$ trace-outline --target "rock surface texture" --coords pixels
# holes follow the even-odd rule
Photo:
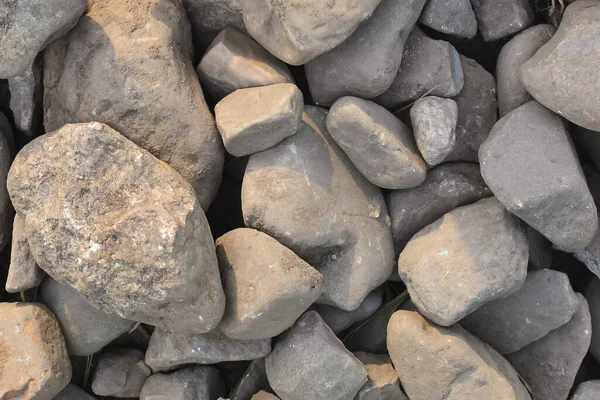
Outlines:
[[[110,396],[126,398],[139,397],[142,388],[147,378],[151,374],[148,368],[144,363],[144,354],[141,350],[135,349],[118,349],[113,351],[100,354],[98,357],[98,364],[96,368],[92,383],[92,391],[96,394],[102,396]]]
[[[484,40],[489,41],[497,40],[520,31],[530,26],[533,22],[535,17],[533,8],[531,4],[528,0],[471,0],[472,6],[478,21],[479,30]]]
[[[440,0],[428,0],[422,12],[419,20],[422,24],[440,32],[461,38],[473,38],[477,33],[477,22],[476,17],[469,0],[458,0],[454,1]]]
[[[161,373],[152,375],[146,380],[139,396],[140,400],[181,400],[216,399],[221,396],[226,396],[226,388],[221,374],[218,369],[210,366],[192,366],[194,367],[183,368],[172,373]]]

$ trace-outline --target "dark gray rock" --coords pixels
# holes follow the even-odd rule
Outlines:
[[[161,373],[152,375],[146,380],[139,396],[140,400],[208,400],[215,399],[221,396],[226,396],[226,387],[222,376],[217,368],[209,366],[193,366],[170,373]]]
[[[96,395],[128,398],[133,397],[139,397],[141,390],[150,374],[148,367],[144,363],[144,353],[138,349],[132,349],[123,348],[112,350],[109,352],[99,354],[96,359],[97,363],[92,382],[92,390]]]
[[[0,251],[9,243],[11,236],[12,224],[14,216],[14,211],[11,205],[11,201],[6,187],[7,177],[12,159],[10,151],[10,142],[5,135],[12,135],[12,130],[5,129],[3,122],[5,122],[4,115],[0,115],[0,143]]]
[[[400,388],[398,376],[393,367],[389,356],[385,355],[370,354],[363,352],[355,352],[354,355],[363,363],[368,375],[368,380],[355,397],[354,400],[408,400]]]
[[[25,222],[23,216],[15,215],[13,226],[13,231],[10,258],[10,265],[5,286],[6,291],[10,293],[16,293],[36,287],[40,284],[46,275],[42,269],[36,263],[31,253],[25,232]]]
[[[42,67],[41,58],[36,58],[35,62],[20,74],[8,79],[11,96],[10,101],[10,107],[13,112],[16,128],[20,131],[32,137],[36,128],[34,119],[42,112],[42,93],[43,89],[42,78]]]
[[[570,400],[596,400],[600,398],[600,380],[590,380],[592,381],[587,381],[580,384]]]
[[[600,362],[600,280],[597,278],[592,278],[588,284],[585,291],[585,296],[588,302],[591,317],[592,331],[591,344],[589,349],[591,353],[598,362]]]
[[[245,32],[245,27],[240,2],[240,0],[185,0],[184,3],[191,28],[193,41],[198,54],[202,54],[204,51],[219,33],[227,26],[231,26],[238,30]]]
[[[597,170],[600,170],[600,133],[577,126],[573,125],[570,130],[571,136],[578,145],[578,148],[582,149],[585,154],[590,158]]]
[[[585,246],[584,248],[573,252],[573,256],[583,263],[587,268],[597,276],[600,277],[600,230],[597,230],[590,243]]]
[[[231,391],[229,395],[230,400],[250,400],[254,394],[264,389],[271,390],[266,373],[265,364],[265,358],[260,358],[252,361],[235,386]]]
[[[52,400],[95,400],[95,398],[84,391],[77,386],[73,384],[68,384],[62,391],[55,396]]]
[[[471,0],[474,12],[477,18],[479,30],[482,36],[485,41],[494,41],[521,31],[533,24],[535,16],[533,8],[529,0]]]
[[[453,1],[443,0],[429,0],[425,6],[419,20],[422,24],[440,32],[461,38],[473,38],[477,33],[477,22],[476,17],[469,0],[457,0]]]
[[[529,268],[538,270],[545,269],[551,269],[552,265],[552,243],[536,230],[528,226],[527,229],[527,235],[529,243]]]
[[[376,315],[369,321],[344,339],[345,346],[351,351],[360,351],[377,354],[382,354],[387,353],[386,341],[387,333],[387,326],[391,315],[395,310],[391,309],[391,310],[382,311]]]

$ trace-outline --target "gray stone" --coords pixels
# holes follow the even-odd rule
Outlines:
[[[592,331],[592,335],[590,348],[590,352],[597,361],[600,362],[600,280],[595,277],[590,280],[586,288],[585,295],[588,302],[591,317]]]
[[[68,384],[62,391],[55,396],[52,400],[95,400],[95,398],[84,391],[77,386],[73,384]]]
[[[16,293],[36,287],[40,284],[46,275],[42,269],[36,263],[31,253],[25,232],[25,222],[23,216],[15,215],[13,226],[13,231],[10,258],[10,265],[5,286],[7,292],[12,293]]]
[[[500,354],[457,325],[447,328],[441,327],[430,323],[416,312],[404,311],[397,311],[389,321],[387,344],[390,355],[403,388],[411,400],[479,400],[483,399],[530,400],[526,389],[520,382],[516,372]]]
[[[278,396],[286,400],[301,400],[305,399],[324,400],[333,400],[352,399],[367,381],[367,373],[361,362],[348,351],[315,311],[309,311],[296,321],[286,336],[276,344],[272,352],[266,359],[266,370],[269,382]]]
[[[222,99],[215,107],[216,124],[223,140],[225,147],[230,154],[239,157],[268,149],[297,132],[300,126],[304,102],[302,93],[294,84],[286,83],[253,88],[239,89]]]
[[[425,6],[419,20],[422,24],[440,32],[461,38],[473,38],[477,33],[477,22],[476,17],[469,0],[429,0]]]
[[[452,325],[487,302],[510,295],[519,289],[523,284],[527,275],[528,245],[527,239],[518,219],[505,210],[495,198],[487,198],[473,204],[454,209],[435,222],[422,229],[410,240],[400,255],[398,262],[399,274],[406,285],[412,300],[420,313],[438,325],[447,326]]]
[[[362,98],[370,98],[378,96],[389,88],[397,74],[401,63],[404,45],[422,10],[425,0],[411,0],[405,1],[383,0],[370,18],[363,22],[351,36],[337,47],[306,64],[305,69],[311,95],[317,104],[329,106],[342,96],[354,96]]]
[[[582,249],[572,252],[573,256],[583,263],[587,268],[597,276],[600,277],[600,230],[597,230],[590,243]]]
[[[235,340],[227,338],[218,329],[204,334],[188,335],[171,332],[156,328],[153,333],[144,359],[154,372],[172,370],[187,364],[214,364],[226,361],[232,361],[251,360],[264,357],[271,352],[271,339],[251,340]]]
[[[332,3],[319,0],[290,0],[282,1],[260,0],[240,0],[242,7],[245,26],[252,36],[271,53],[280,59],[291,65],[302,65],[337,46],[348,38],[356,29],[362,21],[370,17],[381,0],[339,0]]]
[[[124,318],[187,332],[205,332],[215,327],[221,319],[225,304],[212,237],[206,218],[190,185],[170,167],[104,124],[96,123],[66,125],[56,132],[39,137],[23,148],[12,165],[7,183],[14,207],[25,219],[25,232],[34,259],[53,279],[72,286],[93,305],[108,313],[116,314]]]
[[[42,67],[41,58],[36,58],[35,62],[20,74],[8,79],[11,96],[10,101],[10,107],[13,112],[16,128],[30,136],[34,136],[34,131],[36,127],[34,119],[42,112]]]
[[[351,351],[360,351],[377,354],[387,353],[386,341],[387,333],[387,326],[391,315],[395,310],[391,309],[389,310],[381,311],[366,323],[348,336],[344,338],[344,345]]]
[[[191,29],[194,45],[201,55],[204,51],[219,33],[227,26],[231,26],[238,30],[245,32],[245,27],[241,7],[240,0],[185,0],[184,3]]]
[[[580,384],[575,392],[571,398],[571,400],[596,400],[600,398],[600,380],[590,380],[592,381],[587,381]]]
[[[531,387],[534,400],[563,400],[567,398],[580,365],[589,348],[590,344],[592,327],[587,302],[583,296],[579,295],[580,301],[580,307],[568,323],[556,329],[545,336],[520,350],[507,356],[507,358],[521,376]]]
[[[552,265],[552,243],[548,240],[540,233],[534,229],[528,226],[527,229],[527,235],[529,243],[529,268],[538,270],[545,269],[551,269]]]
[[[426,162],[430,165],[436,165],[442,162],[446,156],[454,150],[456,139],[456,135],[455,131],[458,118],[458,108],[455,101],[433,96],[429,96],[424,98],[417,100],[410,110],[410,116],[418,149],[421,153]]]
[[[250,399],[253,400],[280,400],[279,397],[276,396],[270,393],[263,391],[259,391]]]
[[[529,0],[471,0],[474,12],[477,18],[479,30],[482,36],[485,41],[494,41],[521,31],[533,24],[535,16],[533,8]]]
[[[408,400],[406,396],[401,391],[398,377],[392,365],[390,357],[386,355],[379,355],[362,352],[355,352],[354,354],[364,365],[368,375],[368,380],[355,397],[354,400]]]
[[[495,300],[485,304],[461,320],[461,325],[502,354],[508,354],[514,352],[543,337],[551,331],[567,323],[579,308],[579,298],[571,287],[567,275],[558,271],[548,270],[530,271],[522,288],[508,297]]]
[[[68,285],[59,283],[52,279],[48,278],[40,286],[40,300],[53,312],[60,324],[70,356],[87,356],[97,352],[114,339],[131,330],[136,323],[114,315],[108,314],[92,306],[74,289]]]
[[[597,212],[572,142],[562,119],[535,101],[530,101],[505,116],[496,124],[479,150],[482,176],[494,194],[505,207],[543,235],[559,248],[569,251],[581,250],[590,243],[597,229],[598,223]]]
[[[386,206],[380,190],[364,178],[328,134],[325,127],[326,110],[314,107],[306,107],[301,128],[298,132],[272,148],[250,156],[242,186],[242,209],[246,225],[269,234],[317,269],[324,276],[324,291],[318,302],[333,305],[347,311],[356,309],[368,294],[390,276],[394,263],[394,253]]]
[[[215,399],[221,396],[226,396],[226,387],[222,376],[217,368],[209,366],[193,366],[170,373],[161,373],[150,376],[146,381],[140,393],[140,400],[205,400]]]
[[[165,0],[97,0],[64,41],[55,42],[44,53],[44,119],[46,131],[50,132],[60,128],[66,123],[97,121],[108,125],[171,166],[187,180],[195,190],[203,209],[207,209],[219,186],[224,158],[224,150],[212,115],[207,106],[191,60],[192,50],[190,34],[184,8],[179,1]]]
[[[600,36],[600,8],[597,0],[579,0],[569,5],[563,15],[562,21],[554,36],[531,58],[521,66],[521,79],[526,88],[537,101],[576,124],[595,131],[600,131],[600,91],[589,83],[600,81],[600,71],[597,67],[597,61],[600,54],[600,41],[596,39]],[[575,99],[584,99],[584,101],[575,101]]]
[[[271,390],[266,373],[264,357],[252,361],[239,380],[229,395],[230,400],[250,400],[254,394],[258,392],[262,389],[266,389]]]
[[[87,0],[38,0],[16,1],[9,0],[2,3],[3,10],[0,16],[0,26],[2,26],[2,35],[0,39],[0,79],[5,79],[20,75],[33,63],[36,56],[48,43],[64,34],[76,25],[79,17],[86,11]]]
[[[417,186],[425,180],[427,168],[425,163],[418,153],[410,129],[405,124],[384,108],[371,101],[349,96],[340,99],[332,106],[326,120],[327,130],[335,142],[339,145],[359,171],[372,183],[380,187],[390,189],[403,189]]]
[[[518,34],[502,47],[496,65],[497,92],[499,112],[500,118],[513,110],[533,99],[521,81],[520,74],[521,65],[528,60],[546,43],[550,40],[556,29],[550,25],[540,24],[529,28]]]
[[[99,354],[96,359],[97,363],[92,382],[92,390],[96,395],[103,396],[109,396],[126,398],[133,397],[139,397],[141,390],[150,374],[148,368],[144,363],[144,353],[138,349],[132,349],[123,348],[112,350],[109,352]]]

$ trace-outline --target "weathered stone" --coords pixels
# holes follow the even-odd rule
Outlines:
[[[591,353],[598,362],[600,362],[600,280],[597,278],[592,278],[586,288],[585,294],[588,304],[591,317],[592,331],[591,344],[589,349]]]
[[[55,396],[52,400],[95,400],[95,397],[91,396],[77,386],[72,384],[68,384],[62,391]]]
[[[284,83],[254,88],[239,89],[222,99],[215,107],[216,123],[223,140],[225,147],[230,154],[239,157],[268,149],[297,132],[300,126],[304,102],[302,92],[293,84]]]
[[[419,312],[438,325],[447,326],[451,325],[489,301],[507,296],[516,291],[523,285],[527,274],[528,242],[519,220],[505,210],[495,198],[482,199],[476,203],[455,209],[421,230],[410,240],[400,255],[398,265],[400,277],[406,284],[412,300]]]
[[[8,79],[11,96],[10,101],[10,107],[13,112],[16,128],[28,135],[33,136],[37,127],[33,124],[41,122],[42,104],[42,69],[41,58],[36,58],[35,62],[20,74]]]
[[[410,129],[405,124],[384,108],[371,101],[353,97],[343,97],[334,103],[329,112],[326,122],[328,131],[335,142],[339,145],[359,171],[372,183],[382,188],[397,189],[414,187],[423,182],[426,176],[427,168],[425,163],[418,153]]]
[[[583,296],[579,295],[580,301],[580,307],[568,323],[556,329],[545,336],[520,350],[506,357],[532,389],[533,400],[563,400],[567,398],[580,365],[590,345],[592,327],[587,302]]]
[[[370,18],[363,22],[351,36],[337,47],[309,62],[305,68],[311,95],[317,104],[329,106],[342,96],[354,96],[362,98],[370,98],[378,96],[388,89],[396,76],[401,63],[404,45],[422,10],[425,0],[411,0],[407,1],[383,0]]]
[[[568,251],[580,250],[590,243],[597,229],[598,223],[597,212],[572,142],[562,119],[535,101],[530,101],[505,116],[495,125],[486,141],[482,145],[479,152],[482,176],[496,197],[511,212],[518,216],[560,248]]]
[[[172,373],[161,373],[150,376],[146,381],[140,393],[140,400],[188,400],[215,399],[221,396],[227,396],[226,388],[221,373],[215,367],[207,366],[194,366],[181,369]]]
[[[240,2],[240,0],[185,0],[184,5],[186,9],[188,19],[190,23],[193,41],[195,47],[198,55],[203,53],[204,51],[219,33],[227,26],[231,26],[240,31],[245,31],[245,27]]]
[[[20,215],[25,216],[25,230],[30,248],[36,262],[53,278],[74,288],[94,306],[127,319],[148,323],[184,332],[205,332],[215,327],[221,319],[225,304],[212,237],[204,214],[190,185],[172,169],[107,126],[99,123],[67,125],[54,133],[42,136],[29,143],[17,156],[9,172],[8,186],[13,204]]]
[[[254,394],[264,389],[271,390],[266,373],[265,366],[265,361],[263,357],[252,361],[234,387],[229,395],[230,400],[250,400]]]
[[[397,311],[389,321],[387,344],[390,355],[405,392],[411,400],[479,400],[483,399],[526,400],[530,399],[526,389],[520,382],[516,373],[506,360],[494,350],[457,325],[447,328],[437,326],[430,323],[416,312],[404,311]]]
[[[0,303],[0,399],[27,399],[36,400],[51,399],[63,389],[69,382],[71,378],[71,367],[63,337],[58,323],[52,314],[42,305],[34,303]]]
[[[13,231],[10,257],[10,266],[5,287],[7,292],[11,293],[15,293],[27,290],[38,286],[42,281],[46,275],[43,270],[39,268],[32,255],[27,240],[25,233],[25,222],[23,216],[15,215],[13,226]]]
[[[571,400],[596,400],[600,398],[600,380],[590,380],[592,381],[587,381],[580,384],[575,392],[571,398]]]
[[[530,271],[522,288],[508,297],[495,300],[485,304],[461,320],[461,326],[468,330],[493,347],[502,354],[508,354],[514,352],[543,337],[551,331],[567,323],[579,308],[579,298],[571,287],[567,275],[561,272],[550,270]]]
[[[368,375],[368,380],[353,400],[408,400],[402,392],[400,388],[398,376],[395,371],[392,365],[391,360],[388,355],[379,355],[362,352],[357,352],[353,354],[363,363]]]
[[[471,0],[474,12],[477,18],[479,30],[482,36],[485,41],[494,41],[521,31],[533,24],[535,16],[533,8],[529,0]]]
[[[259,391],[253,396],[252,396],[251,400],[280,400],[279,397],[265,391]]]
[[[60,128],[66,123],[95,121],[107,124],[178,171],[194,188],[204,209],[208,208],[219,186],[224,158],[224,152],[214,119],[207,106],[191,60],[192,50],[189,28],[184,9],[179,1],[165,0],[96,0],[87,14],[69,34],[68,39],[51,46],[44,53],[44,114],[46,131],[50,132]]]
[[[552,265],[552,243],[546,239],[543,235],[534,229],[528,226],[527,229],[527,234],[529,245],[529,269],[551,269]]]
[[[381,0],[343,0],[330,3],[319,0],[289,0],[276,2],[269,0],[240,0],[242,7],[245,25],[250,34],[271,53],[280,59],[291,65],[302,65],[337,46],[348,38],[356,29],[362,21],[370,17]]]
[[[284,399],[295,400],[309,399],[320,400],[333,400],[352,399],[367,381],[367,373],[361,362],[348,351],[315,311],[309,311],[299,318],[284,338],[276,344],[272,352],[266,359],[266,370],[268,379],[276,394]]]
[[[386,206],[380,190],[365,179],[328,134],[325,127],[326,110],[306,106],[300,130],[274,147],[250,156],[242,187],[242,209],[246,225],[269,234],[317,269],[324,276],[324,292],[318,301],[349,311],[357,308],[370,291],[383,283],[391,274],[394,262],[394,254]]]
[[[521,65],[532,57],[543,45],[549,41],[556,29],[550,25],[542,24],[531,27],[520,33],[503,46],[498,57],[496,68],[497,92],[499,112],[500,118],[513,110],[533,99],[521,81],[520,74]]]
[[[123,397],[125,398],[134,397],[138,398],[146,380],[150,374],[148,367],[144,363],[144,353],[138,349],[131,349],[121,348],[97,355],[97,363],[92,382],[92,390],[96,395],[103,396]]]
[[[453,1],[443,0],[429,0],[425,6],[422,12],[419,20],[422,24],[440,32],[461,38],[473,38],[477,33],[477,20],[469,0],[457,0]]]

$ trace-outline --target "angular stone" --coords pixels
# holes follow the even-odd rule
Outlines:
[[[398,262],[399,274],[406,285],[412,300],[420,313],[438,325],[450,326],[486,303],[496,299],[505,297],[518,290],[523,284],[527,275],[528,243],[519,220],[505,210],[495,198],[482,199],[476,203],[455,209],[421,230],[410,240],[400,255]]]
[[[214,119],[207,106],[191,60],[192,50],[189,26],[181,2],[168,0],[101,0],[93,3],[88,13],[70,33],[67,40],[53,45],[44,54],[44,115],[46,132],[58,130],[66,123],[95,121],[107,124],[178,171],[194,188],[204,209],[208,208],[218,189],[224,160],[224,152]]]
[[[239,89],[222,99],[215,107],[216,124],[223,140],[225,147],[230,154],[239,157],[268,149],[297,132],[300,126],[304,102],[302,92],[293,84],[284,83],[254,88]]]
[[[569,251],[580,250],[590,243],[597,229],[598,223],[597,212],[572,142],[562,119],[535,101],[530,101],[505,116],[495,125],[486,141],[482,145],[479,151],[481,170],[484,179],[494,194],[505,207],[543,235],[559,248]]]
[[[1,367],[0,380],[0,399],[51,399],[63,389],[70,381],[72,371],[63,337],[58,323],[52,314],[43,305],[35,303],[4,303],[0,304],[0,363]]]
[[[102,396],[125,397],[139,397],[141,390],[150,374],[148,367],[144,363],[144,353],[138,349],[132,349],[122,348],[99,354],[97,357],[97,363],[92,382],[92,391],[97,395]]]
[[[370,98],[378,96],[389,88],[397,74],[401,62],[404,45],[422,10],[425,0],[411,0],[407,1],[383,0],[370,18],[363,22],[349,38],[332,50],[307,63],[305,67],[311,95],[317,104],[329,106],[342,96],[354,96],[362,98]]]
[[[367,381],[367,373],[361,362],[348,351],[315,311],[309,311],[296,321],[286,336],[274,347],[273,351],[266,359],[266,370],[269,382],[279,397],[291,400],[313,399],[318,400],[333,400],[352,399]]]
[[[30,248],[36,262],[54,279],[73,287],[93,305],[108,313],[116,314],[124,318],[187,332],[205,332],[215,327],[221,319],[225,304],[212,237],[206,218],[190,185],[172,169],[107,126],[99,123],[67,125],[54,133],[37,138],[22,149],[12,165],[8,180],[8,186],[13,204],[19,214],[25,216],[25,230]]]
[[[16,293],[36,287],[40,284],[46,275],[44,271],[37,265],[31,253],[25,232],[25,222],[23,216],[15,215],[13,226],[13,231],[10,258],[10,266],[5,287],[7,292],[12,293]]]
[[[262,389],[267,389],[271,390],[266,373],[265,364],[265,358],[260,358],[252,361],[239,380],[229,395],[230,400],[250,400],[254,394],[258,392]]]
[[[68,384],[62,391],[55,396],[52,400],[95,400],[95,397],[91,396],[77,386],[73,384]]]
[[[474,12],[477,18],[479,30],[482,36],[485,41],[494,41],[521,31],[533,24],[535,16],[533,8],[529,0],[471,0]]]
[[[596,400],[600,398],[600,380],[590,380],[592,381],[587,381],[580,384],[575,392],[571,398],[571,400]]]
[[[456,135],[455,131],[458,118],[458,108],[454,100],[441,98],[433,96],[429,96],[417,100],[410,110],[410,116],[418,149],[421,153],[426,162],[430,165],[436,165],[442,162],[446,156],[452,152],[454,148],[456,140]]]
[[[590,281],[585,290],[585,296],[587,300],[591,317],[592,331],[591,343],[590,348],[590,352],[596,360],[598,362],[600,362],[600,279],[593,277]]]
[[[529,28],[518,34],[502,47],[496,65],[497,92],[499,112],[500,118],[513,110],[533,99],[521,81],[520,74],[521,65],[528,60],[546,43],[550,40],[556,29],[550,25],[541,24]]]
[[[363,386],[354,399],[357,400],[408,400],[406,396],[401,391],[398,377],[392,365],[391,360],[388,355],[379,355],[362,352],[355,352],[354,355],[363,363],[368,375],[368,382]]]
[[[332,3],[315,0],[288,0],[284,1],[258,0],[240,0],[242,7],[245,25],[250,34],[271,53],[288,64],[295,65],[301,65],[332,49],[347,39],[356,29],[361,22],[370,17],[381,0],[339,0]]]
[[[502,354],[508,354],[514,352],[543,337],[551,331],[568,322],[580,306],[578,297],[571,287],[567,275],[558,271],[548,270],[530,271],[522,288],[508,297],[495,300],[485,304],[461,320],[461,325]]]
[[[339,145],[359,171],[372,183],[380,187],[390,189],[398,189],[414,187],[423,182],[426,176],[427,169],[425,163],[418,153],[410,129],[391,113],[384,108],[371,101],[353,97],[342,97],[332,106],[326,120],[328,132],[335,142]]]
[[[425,6],[422,12],[419,20],[422,24],[440,32],[461,38],[473,38],[477,33],[477,22],[476,17],[469,0],[457,0],[453,1],[443,0],[429,0]]]
[[[225,384],[222,376],[217,368],[209,366],[193,366],[170,373],[160,373],[150,376],[146,381],[140,393],[140,400],[187,400],[214,399],[227,394]]]
[[[534,229],[528,226],[527,229],[527,235],[529,243],[529,269],[551,269],[552,265],[552,243],[546,239],[543,235]]]
[[[191,29],[193,42],[198,54],[202,54],[204,51],[219,33],[227,26],[231,26],[243,32],[246,30],[243,20],[243,16],[240,3],[240,0],[187,0],[184,2]]]
[[[33,136],[37,127],[35,124],[41,122],[42,104],[42,67],[41,58],[37,58],[34,63],[20,74],[8,79],[11,96],[10,101],[10,107],[13,112],[16,128],[30,136]]]
[[[389,321],[387,344],[390,355],[405,392],[411,400],[479,400],[483,399],[526,400],[530,399],[526,389],[520,382],[516,372],[500,354],[457,325],[447,328],[441,327],[430,323],[416,312],[404,311],[397,311]]]
[[[251,400],[280,400],[279,397],[265,391],[259,391],[253,396],[252,396]]]
[[[383,283],[391,274],[394,262],[394,254],[386,206],[380,190],[365,179],[328,134],[325,127],[326,110],[314,107],[306,107],[300,130],[274,147],[250,156],[242,187],[242,209],[246,225],[269,234],[317,269],[324,276],[324,291],[319,301],[349,311],[357,308],[370,291]]]

